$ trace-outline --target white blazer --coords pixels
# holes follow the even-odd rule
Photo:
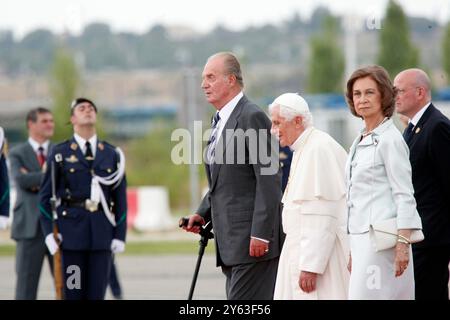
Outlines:
[[[352,234],[364,233],[369,231],[370,225],[375,222],[396,217],[398,229],[422,229],[421,220],[416,208],[416,204],[412,182],[408,147],[401,134],[390,118],[374,130],[372,134],[360,140],[360,134],[355,140],[350,149],[346,165],[347,203],[348,222],[347,231]]]

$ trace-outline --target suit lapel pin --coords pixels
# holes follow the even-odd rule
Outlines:
[[[79,161],[77,157],[76,156],[72,154],[70,157],[65,159],[67,163],[68,162],[71,163],[75,163]]]
[[[78,143],[73,142],[70,146],[71,149],[75,151],[76,150],[77,150],[78,145],[76,144]]]
[[[103,143],[98,143],[98,146],[99,150],[103,151],[104,150],[104,146]]]
[[[418,128],[416,128],[415,132],[417,135],[420,131],[421,130],[419,126]]]

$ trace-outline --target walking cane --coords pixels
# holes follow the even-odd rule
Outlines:
[[[189,293],[188,300],[192,300],[193,294],[195,287],[200,267],[203,255],[209,239],[213,239],[215,237],[211,231],[212,227],[212,223],[210,221],[206,226],[202,226],[199,233],[201,237],[199,244],[200,245],[199,250],[197,262]],[[179,222],[179,227],[187,226],[189,219],[182,217]],[[194,223],[195,226],[200,224]]]

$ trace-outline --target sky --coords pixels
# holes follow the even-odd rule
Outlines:
[[[307,19],[318,5],[323,5],[334,13],[341,15],[345,13],[360,16],[367,19],[376,19],[382,17],[388,0],[236,0],[102,0],[1,0],[0,9],[0,30],[5,29],[13,30],[15,36],[21,38],[27,33],[37,28],[47,28],[56,33],[67,31],[78,35],[88,23],[101,22],[107,23],[111,26],[113,31],[126,31],[138,33],[143,33],[147,31],[154,25],[160,23],[165,25],[188,26],[200,32],[208,32],[218,24],[223,25],[233,30],[239,30],[249,26],[259,26],[267,23],[278,24],[290,18],[294,13],[298,13],[301,17]],[[441,23],[448,21],[450,17],[450,0],[397,0],[408,15],[427,17]]]

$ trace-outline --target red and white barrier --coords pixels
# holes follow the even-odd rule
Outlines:
[[[127,219],[127,224],[129,228],[133,228],[142,231],[154,231],[172,228],[177,225],[175,219],[170,216],[169,198],[167,188],[156,186],[144,186],[146,187],[128,188],[127,193],[127,202],[128,206]]]

